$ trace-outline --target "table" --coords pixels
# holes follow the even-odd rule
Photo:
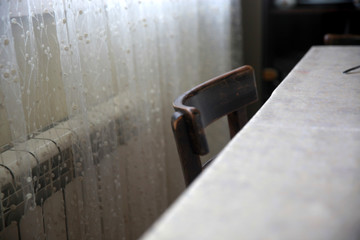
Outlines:
[[[360,47],[350,46],[335,47],[329,46],[313,46],[285,79],[259,111],[225,148],[212,165],[198,178],[148,231],[143,237],[144,240],[179,239],[331,239],[360,239],[360,69],[348,74],[341,73],[346,69],[360,64]]]

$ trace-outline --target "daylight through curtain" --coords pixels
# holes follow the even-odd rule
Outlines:
[[[184,187],[182,175],[170,126],[171,104],[177,95],[199,83],[231,69],[231,56],[237,50],[231,49],[232,28],[241,29],[238,20],[234,21],[234,12],[239,13],[239,7],[230,0],[75,0],[0,0],[0,124],[2,152],[0,158],[1,215],[0,222],[2,232],[15,221],[21,236],[60,239],[136,239],[159,216]],[[236,44],[240,49],[241,39]]]

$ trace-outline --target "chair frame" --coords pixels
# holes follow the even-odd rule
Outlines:
[[[329,33],[324,35],[324,44],[327,45],[360,45],[360,35],[352,34],[331,34]]]
[[[171,123],[183,171],[186,187],[200,174],[207,163],[203,166],[200,160],[200,156],[206,155],[209,151],[204,129],[213,122],[222,117],[227,115],[231,139],[246,124],[247,118],[246,107],[250,104],[254,103],[258,100],[258,96],[253,67],[246,65],[236,69],[225,74],[207,81],[195,87],[181,95],[174,101],[173,105],[175,112],[172,117]]]

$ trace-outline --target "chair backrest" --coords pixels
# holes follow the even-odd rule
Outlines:
[[[360,35],[350,34],[325,34],[324,39],[324,44],[327,45],[360,45]]]
[[[218,77],[207,81],[195,87],[178,97],[173,104],[175,111],[172,117],[172,127],[182,167],[186,185],[188,185],[199,175],[203,168],[199,156],[207,154],[209,150],[204,130],[207,126],[216,120],[226,115],[228,116],[230,135],[232,137],[247,123],[246,106],[258,100],[254,71],[251,66],[243,66]]]

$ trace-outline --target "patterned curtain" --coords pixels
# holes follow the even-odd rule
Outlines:
[[[170,125],[170,118],[173,111],[171,103],[179,94],[199,83],[231,69],[232,55],[239,55],[238,49],[232,48],[232,39],[237,39],[236,45],[241,47],[241,37],[233,36],[233,27],[240,33],[239,6],[229,0],[32,0],[0,0],[0,147],[0,185],[1,189],[0,222],[0,236],[19,236],[23,239],[137,239],[185,188]]]

